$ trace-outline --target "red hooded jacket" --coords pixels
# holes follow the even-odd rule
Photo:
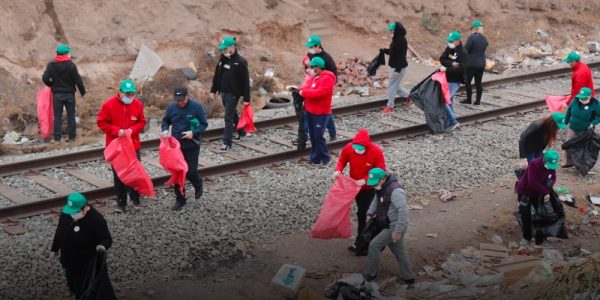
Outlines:
[[[592,95],[595,95],[593,83],[593,78],[590,70],[588,66],[581,62],[576,62],[572,68],[573,71],[571,75],[572,83],[571,95],[567,105],[569,105],[571,101],[579,92],[583,87],[589,87],[592,91]]]
[[[371,169],[377,167],[386,170],[385,158],[381,149],[376,145],[372,143],[367,130],[364,128],[358,131],[352,142],[347,144],[342,150],[337,163],[336,170],[342,172],[348,163],[350,164],[350,177],[356,180],[364,179],[366,182],[368,179],[368,174]],[[359,144],[365,146],[365,153],[361,154],[356,153],[352,146],[354,144]],[[374,188],[364,185],[361,190],[368,190]]]
[[[305,106],[305,110],[309,113],[317,115],[324,115],[331,114],[331,108],[332,98],[336,81],[336,77],[331,71],[324,70],[318,75],[313,77],[311,83],[309,84],[304,83],[302,88],[300,88],[301,94],[305,100],[304,104]]]
[[[118,133],[120,129],[132,129],[131,137],[135,149],[139,150],[141,145],[139,135],[143,129],[146,123],[142,103],[139,99],[134,98],[132,103],[127,105],[122,102],[118,95],[115,95],[104,102],[98,115],[97,120],[97,125],[106,135],[106,146],[109,145],[112,140],[118,137]]]

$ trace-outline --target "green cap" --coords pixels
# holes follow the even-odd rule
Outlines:
[[[320,57],[316,56],[311,59],[311,61],[307,64],[311,67],[317,67],[324,68],[325,66],[325,61]]]
[[[367,186],[375,186],[380,180],[386,176],[386,172],[383,169],[379,168],[374,168],[369,171],[368,176]]]
[[[237,44],[236,40],[232,37],[226,36],[228,37],[224,37],[220,43],[219,48],[219,50],[223,50],[231,46],[233,46]]]
[[[453,42],[461,39],[461,35],[460,32],[456,31],[453,31],[448,35],[447,40],[449,42]]]
[[[124,80],[120,83],[120,87],[119,90],[124,93],[136,93],[136,89],[135,84],[132,80]]]
[[[62,211],[66,214],[70,215],[74,214],[78,212],[87,204],[87,200],[86,199],[82,194],[78,193],[73,193],[67,196],[67,203],[64,207]]]
[[[563,62],[569,63],[570,62],[579,61],[580,59],[580,55],[577,53],[572,51],[571,53],[570,51],[566,58],[563,59]]]
[[[65,44],[59,44],[56,49],[56,53],[59,55],[63,55],[71,52],[71,50],[69,46]]]
[[[360,144],[353,144],[352,146],[354,150],[359,151],[363,151],[367,148],[366,147]]]
[[[390,31],[394,31],[396,27],[396,22],[394,22],[396,21],[392,22],[387,26],[387,30]]]
[[[575,97],[579,99],[584,99],[591,96],[592,94],[592,93],[591,89],[587,87],[582,87],[579,92]]]
[[[558,152],[554,150],[549,150],[544,152],[543,161],[544,159],[545,167],[550,170],[555,170],[558,168],[558,164],[559,158],[560,156]]]
[[[319,36],[313,35],[311,36],[310,36],[305,44],[306,47],[313,47],[319,45],[321,45],[321,40]]]
[[[559,112],[556,112],[551,114],[552,119],[554,120],[559,129],[563,129],[566,127],[565,120],[565,116],[563,113]]]
[[[471,28],[475,28],[482,27],[484,26],[483,22],[480,21],[480,20],[476,20],[472,22],[472,24]]]

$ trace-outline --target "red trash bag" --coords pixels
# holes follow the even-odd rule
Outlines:
[[[249,105],[243,105],[243,107],[240,118],[239,119],[237,127],[237,131],[242,129],[247,133],[251,133],[257,130],[254,124],[254,114],[252,106],[248,104]]]
[[[565,106],[568,102],[570,98],[570,96],[547,96],[545,100],[547,104],[550,111],[554,113],[555,112],[563,112],[563,103]]]
[[[39,131],[40,135],[44,138],[48,138],[51,136],[53,129],[53,100],[52,96],[51,87],[46,86],[37,92],[37,113],[39,125]]]
[[[450,95],[450,93],[445,71],[439,71],[431,76],[431,79],[440,83],[443,99],[444,97],[444,103],[448,105],[452,103]]]
[[[183,154],[180,149],[180,143],[174,138],[171,136],[167,138],[162,138],[159,147],[159,162],[164,169],[172,175],[166,183],[167,184],[178,184],[180,188],[180,193],[183,195],[186,176],[188,169],[188,167]]]
[[[131,187],[142,195],[151,197],[155,196],[155,194],[152,181],[141,163],[137,158],[130,134],[128,132],[127,134],[112,141],[105,149],[104,153],[105,159],[111,163],[119,179],[127,186]]]
[[[347,176],[339,175],[335,180],[326,197],[318,217],[311,230],[309,236],[313,238],[324,239],[341,238],[345,239],[351,237],[352,233],[352,228],[350,216],[350,210],[353,202],[361,187],[357,185],[355,180]]]

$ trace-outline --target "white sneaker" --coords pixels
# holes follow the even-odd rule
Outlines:
[[[447,127],[446,132],[450,132],[456,129],[460,124],[461,123],[456,122],[458,123],[456,123],[448,128]]]

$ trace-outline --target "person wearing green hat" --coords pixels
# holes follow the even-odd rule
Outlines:
[[[373,187],[376,191],[375,197],[371,203],[367,213],[367,223],[370,219],[374,219],[376,225],[381,231],[371,241],[369,245],[367,261],[367,269],[364,276],[367,281],[373,281],[377,276],[377,270],[382,250],[386,245],[394,255],[399,265],[400,273],[398,277],[397,282],[402,285],[407,284],[413,284],[415,280],[409,257],[406,252],[404,240],[409,223],[409,209],[407,203],[405,191],[398,182],[396,176],[388,173],[384,170],[380,168],[372,168],[368,174],[367,186]]]
[[[594,97],[592,90],[584,86],[575,97],[575,100],[571,102],[567,110],[565,118],[565,122],[568,126],[566,137],[567,141],[583,133],[589,128],[596,126],[600,121],[600,101]],[[572,167],[573,165],[572,159],[566,152],[566,162],[562,167]]]
[[[519,141],[519,158],[526,158],[528,163],[532,160],[541,156],[544,150],[550,148],[557,139],[559,130],[566,128],[565,119],[565,115],[559,112],[555,112],[549,116],[536,120],[529,125],[526,130],[521,133]]]
[[[388,55],[389,55],[388,64],[390,68],[387,92],[387,104],[383,112],[386,113],[393,113],[394,111],[395,98],[398,96],[405,98],[403,105],[410,105],[412,102],[409,96],[409,91],[401,86],[401,82],[407,72],[408,64],[406,57],[408,47],[408,43],[406,37],[406,30],[402,23],[393,20],[387,27],[387,31],[393,31],[392,40],[389,47],[380,49],[380,51]]]
[[[242,129],[237,132],[237,136],[233,139],[233,133],[239,120],[239,116],[237,110],[237,106],[241,98],[245,106],[250,104],[250,80],[247,60],[239,54],[237,50],[237,42],[235,38],[227,36],[222,39],[218,47],[221,52],[220,58],[215,70],[210,91],[210,97],[213,99],[220,95],[224,109],[224,119],[225,123],[222,143],[220,147],[220,151],[227,151],[231,149],[232,145],[232,139],[240,140],[246,136],[246,132]]]
[[[342,174],[347,165],[350,170],[349,174],[352,179],[356,180],[357,185],[361,186],[361,189],[355,198],[357,209],[357,219],[358,223],[356,241],[348,249],[354,252],[358,256],[362,256],[366,255],[368,244],[362,243],[360,236],[364,229],[366,222],[366,215],[375,194],[374,188],[366,185],[369,171],[375,167],[385,170],[386,166],[383,152],[380,147],[373,143],[370,138],[367,130],[363,128],[358,131],[352,141],[345,146],[340,153],[334,174],[334,178]]]
[[[87,91],[86,90],[82,79],[79,73],[76,65],[71,59],[70,54],[71,50],[66,44],[60,44],[56,50],[56,55],[53,61],[49,62],[42,76],[42,80],[46,86],[50,87],[53,95],[52,102],[54,115],[53,130],[53,142],[60,142],[62,133],[62,124],[63,106],[67,113],[68,126],[69,130],[69,141],[74,141],[76,138],[76,102],[75,93],[77,89],[83,98]]]
[[[319,57],[313,57],[308,64],[314,71],[315,75],[309,83],[298,89],[298,94],[304,98],[304,108],[306,112],[308,123],[309,136],[311,144],[311,151],[307,163],[313,165],[329,165],[331,159],[327,145],[324,136],[324,132],[331,115],[331,106],[336,78],[334,74],[330,71],[325,70],[325,61]]]
[[[445,72],[449,90],[451,102],[447,107],[448,120],[447,131],[453,131],[459,124],[456,119],[452,102],[455,94],[458,90],[461,84],[462,83],[466,82],[466,68],[468,64],[469,56],[467,52],[464,48],[461,41],[462,35],[457,31],[452,31],[446,39],[448,43],[447,46],[440,57],[440,70]]]
[[[59,218],[58,223],[50,250],[49,260],[53,263],[60,252],[60,262],[65,271],[67,281],[69,289],[78,300],[84,290],[84,280],[88,266],[97,252],[105,252],[112,246],[112,238],[105,219],[100,212],[90,205],[82,194],[76,193],[68,195],[66,204],[63,208]],[[102,276],[103,282],[96,288],[100,295],[99,299],[115,299],[114,293],[105,268]]]
[[[469,55],[469,59],[466,68],[466,78],[465,85],[467,98],[459,103],[470,104],[472,103],[472,89],[471,81],[475,78],[476,94],[476,99],[473,103],[475,105],[479,105],[481,100],[483,91],[482,86],[482,78],[484,73],[486,62],[486,56],[485,52],[489,44],[486,37],[483,34],[483,23],[479,20],[475,20],[472,24],[472,33],[468,38],[465,48]]]
[[[544,235],[542,230],[538,224],[532,222],[532,208],[536,208],[542,205],[549,198],[549,194],[553,187],[556,181],[556,170],[559,164],[559,153],[554,150],[548,150],[543,153],[543,157],[538,157],[530,162],[525,172],[520,178],[516,185],[516,191],[518,195],[519,206],[519,210],[521,217],[523,239],[520,244],[527,247],[532,237],[532,225],[536,228],[535,243],[536,247],[543,247]]]
[[[107,99],[102,105],[97,118],[97,125],[101,131],[105,133],[105,145],[108,146],[113,140],[128,134],[130,135],[137,154],[138,159],[140,159],[140,150],[141,146],[139,134],[143,131],[146,123],[143,104],[139,99],[135,97],[137,90],[134,82],[130,80],[123,80],[119,86],[119,90],[117,94]],[[113,168],[114,187],[117,195],[117,212],[124,212],[127,204],[127,193],[135,206],[140,206],[139,193],[132,188],[125,185],[119,178]]]
[[[595,95],[593,80],[593,77],[591,71],[587,65],[581,61],[580,55],[576,52],[572,51],[562,60],[570,65],[572,69],[571,78],[571,96],[566,105],[568,106],[584,86],[590,89],[593,95]]]
[[[162,121],[162,132],[161,137],[166,138],[172,135],[180,144],[180,148],[188,168],[186,176],[194,188],[194,199],[200,199],[203,193],[203,183],[202,178],[198,172],[198,160],[200,152],[201,137],[208,126],[207,117],[201,104],[196,100],[189,97],[187,88],[183,87],[178,87],[174,89],[174,101],[168,106]],[[174,190],[176,197],[176,201],[172,209],[177,211],[186,204],[185,185],[174,184]],[[171,132],[168,131],[171,126]]]

